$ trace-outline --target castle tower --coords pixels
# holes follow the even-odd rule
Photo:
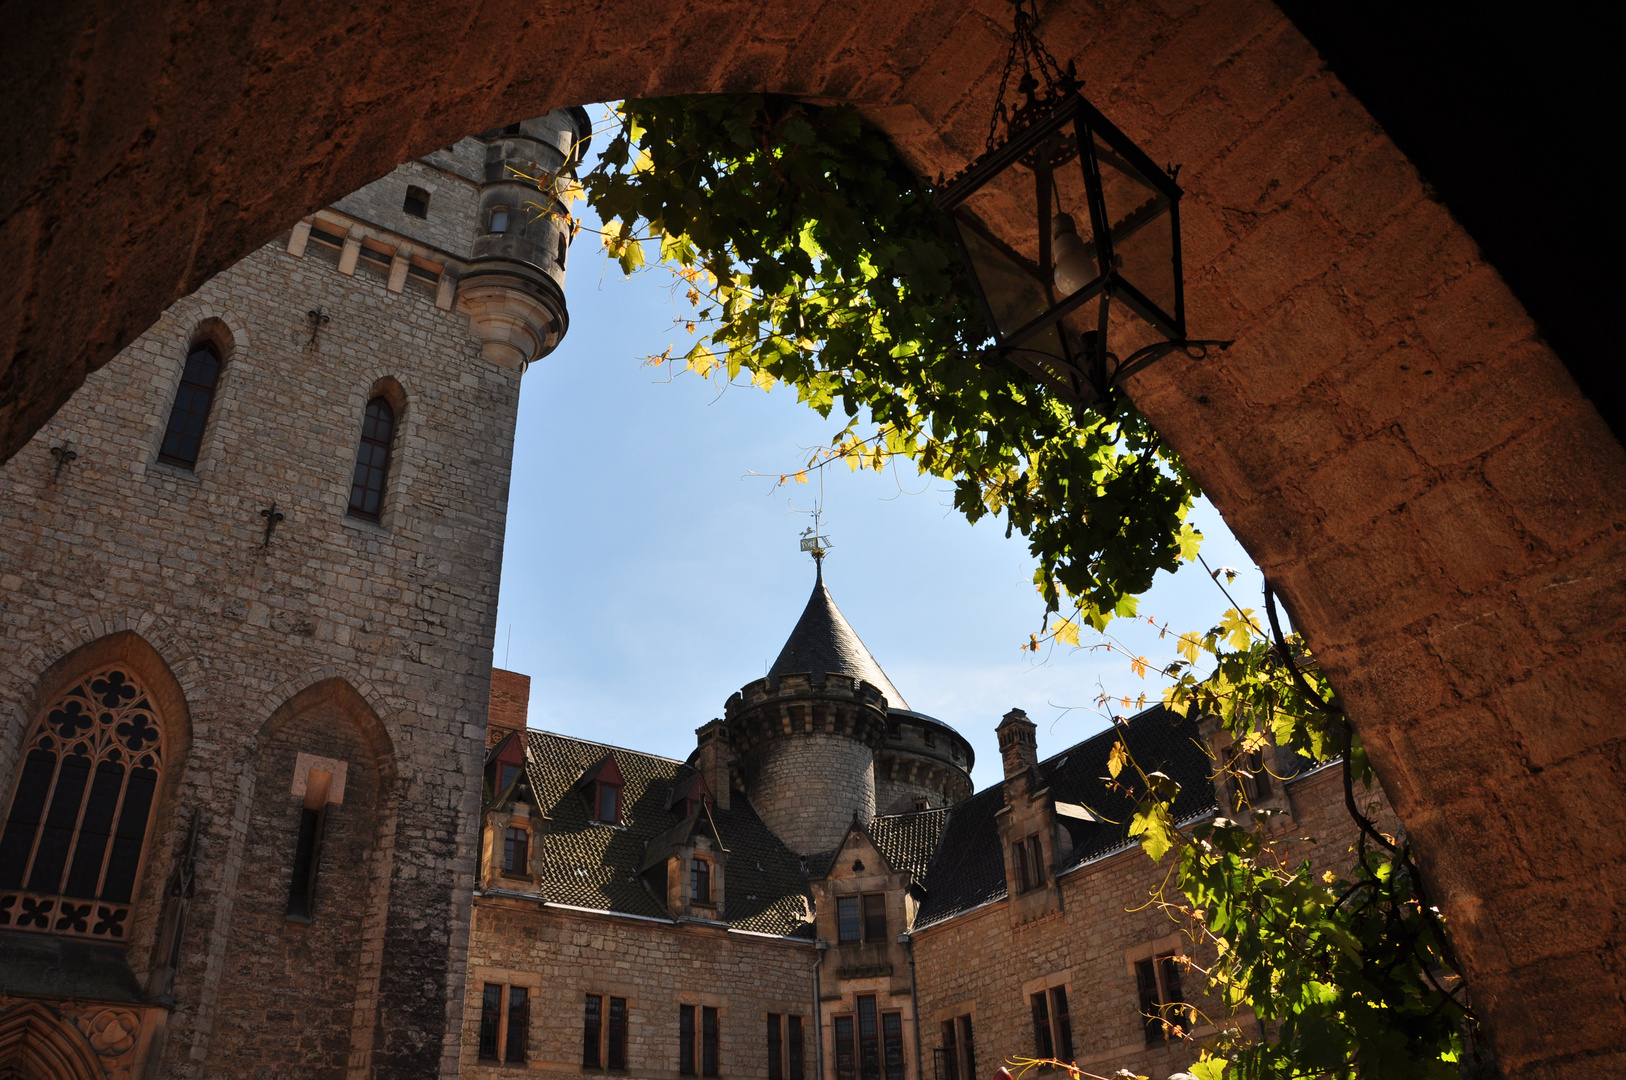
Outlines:
[[[0,910],[1,1010],[22,1008],[46,1044],[80,1047],[79,1075],[363,1075],[392,1080],[451,1074],[459,1060],[468,929],[510,464],[523,366],[555,347],[567,324],[561,281],[568,230],[510,170],[564,167],[587,135],[586,115],[566,109],[430,153],[312,215],[178,302],[83,386],[0,472]]]

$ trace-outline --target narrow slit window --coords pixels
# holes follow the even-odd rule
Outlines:
[[[1058,986],[1049,990],[1050,1000],[1051,1021],[1054,1031],[1057,1055],[1062,1061],[1072,1063],[1074,1056],[1066,987]]]
[[[430,199],[428,191],[421,187],[408,185],[403,203],[403,211],[408,215],[422,219],[426,218]]]
[[[1049,1020],[1049,1015],[1046,994],[1042,991],[1032,995],[1030,1000],[1035,1042],[1035,1057],[1048,1060],[1055,1057],[1054,1046]]]
[[[583,1048],[583,1067],[601,1067],[602,1012],[602,995],[586,994],[585,998]]]
[[[690,1076],[696,1075],[695,1039],[696,1035],[696,1007],[692,1005],[680,1005],[680,1038],[679,1075]]]
[[[301,809],[286,911],[289,920],[309,922],[313,915],[313,898],[319,872],[328,805],[328,796],[332,775],[328,771],[313,769],[308,774],[306,795]]]
[[[768,1080],[784,1080],[783,1057],[783,1016],[770,1013],[767,1017],[767,1064]]]
[[[508,990],[507,1028],[505,1042],[504,1059],[508,1062],[524,1062],[526,1058],[526,1045],[528,1029],[529,1003],[528,988],[520,986],[510,986]]]
[[[702,1011],[702,1075],[706,1077],[716,1077],[720,1075],[720,1046],[719,1013],[717,1007],[703,1006]]]
[[[489,219],[488,232],[492,234],[507,233],[509,226],[509,209],[503,205],[492,208]]]
[[[958,1053],[955,1024],[952,1020],[942,1022],[940,1026],[941,1034],[941,1046],[937,1052],[937,1080],[958,1080]]]
[[[959,1017],[960,1033],[960,1049],[964,1064],[963,1075],[965,1080],[976,1080],[975,1049],[971,1014]]]
[[[606,1068],[614,1070],[624,1070],[626,1066],[626,1048],[628,1024],[626,999],[612,996],[609,1000],[609,1017],[606,1052]]]
[[[161,461],[188,469],[195,467],[219,379],[221,364],[219,355],[211,344],[199,343],[188,356],[173,404],[159,456]]]
[[[498,1061],[499,1040],[501,1017],[501,1007],[502,985],[487,983],[483,987],[479,1036],[479,1059]]]
[[[788,1068],[788,1080],[804,1080],[805,1060],[803,1016],[790,1014],[787,1018]]]
[[[387,400],[380,395],[368,402],[357,454],[348,511],[353,515],[373,520],[380,520],[387,485],[396,414]]]

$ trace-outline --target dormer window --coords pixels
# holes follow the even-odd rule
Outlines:
[[[507,762],[500,762],[498,767],[497,792],[505,791],[517,776],[520,768],[517,763]]]
[[[489,220],[488,232],[494,234],[507,232],[509,225],[509,209],[504,206],[497,206],[492,209]]]
[[[711,905],[711,867],[708,860],[698,857],[691,859],[690,876],[690,887],[691,903]]]
[[[520,875],[528,873],[529,861],[529,830],[523,827],[511,826],[505,830],[504,845],[503,866],[505,873]]]
[[[595,807],[595,820],[606,823],[620,824],[620,808],[621,786],[600,781],[596,786]]]

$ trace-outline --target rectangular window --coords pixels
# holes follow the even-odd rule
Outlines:
[[[941,1047],[937,1053],[938,1059],[937,1080],[958,1080],[958,1052],[955,1023],[953,1020],[941,1022]]]
[[[970,1014],[959,1017],[960,1035],[960,1049],[964,1065],[963,1072],[964,1080],[976,1080],[976,1068],[972,1021]]]
[[[479,1058],[487,1060],[498,1060],[499,1034],[501,1015],[501,1001],[502,985],[489,983],[484,985],[482,1000],[479,1039]]]
[[[1066,989],[1062,985],[1049,990],[1051,1020],[1054,1030],[1057,1055],[1064,1062],[1073,1063],[1074,1054]]]
[[[597,820],[608,823],[619,824],[619,803],[620,789],[617,785],[600,783],[598,789]]]
[[[1037,888],[1044,886],[1048,880],[1044,864],[1042,843],[1038,835],[1028,837],[1027,843],[1029,848],[1029,859],[1032,872],[1032,887]]]
[[[504,843],[504,872],[512,874],[524,874],[528,872],[528,830],[522,827],[510,827],[505,830]]]
[[[904,1080],[904,1053],[901,1014],[896,1012],[890,1012],[882,1015],[883,1060],[885,1080]]]
[[[788,1080],[804,1080],[804,1041],[803,1018],[799,1015],[792,1015],[787,1018],[788,1022]]]
[[[606,1051],[606,1067],[613,1070],[624,1070],[626,1065],[627,1018],[626,999],[612,996],[610,1002],[607,1046]]]
[[[706,1006],[702,1008],[702,1068],[704,1077],[716,1077],[720,1075],[719,1048],[720,1050],[719,1017],[718,1008]]]
[[[1174,953],[1138,961],[1135,965],[1140,1008],[1144,1024],[1147,1045],[1153,1045],[1173,1034],[1172,1027],[1180,1021],[1180,1011],[1177,1007],[1182,1000],[1182,994],[1177,959]]]
[[[706,904],[711,904],[710,887],[710,880],[711,876],[709,862],[701,858],[694,858],[691,862],[691,899],[693,903]]]
[[[696,1033],[695,1015],[696,1007],[692,1005],[681,1005],[680,1010],[680,1042],[679,1071],[681,1075],[688,1076],[696,1075],[695,1039]]]
[[[1049,1020],[1046,994],[1042,991],[1032,995],[1030,1000],[1035,1041],[1035,1057],[1042,1059],[1053,1059],[1055,1055]]]
[[[767,1014],[767,1048],[768,1080],[783,1080],[783,1039],[782,1018],[781,1014]]]
[[[526,1058],[526,1045],[528,1029],[528,991],[526,987],[513,986],[508,988],[507,1030],[506,1035],[504,1059],[509,1062],[524,1062]]]
[[[855,896],[837,897],[838,941],[842,943],[859,942],[861,938],[860,899]]]
[[[1018,841],[1012,845],[1013,860],[1015,865],[1018,894],[1029,892],[1032,887],[1032,877],[1028,863],[1027,845],[1022,841]]]
[[[880,1046],[876,1000],[873,995],[856,997],[858,1018],[860,1080],[880,1080]]]
[[[586,994],[585,1001],[583,1047],[583,1057],[582,1062],[584,1067],[601,1067],[602,1005],[602,995]]]
[[[854,1020],[853,1016],[839,1016],[834,1019],[835,1039],[836,1071],[837,1080],[855,1080]]]
[[[864,938],[866,942],[885,942],[887,938],[886,899],[885,894],[871,894],[863,896]]]

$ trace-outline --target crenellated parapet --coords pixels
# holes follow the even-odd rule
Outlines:
[[[884,743],[887,719],[886,698],[874,684],[847,675],[819,672],[773,675],[749,684],[728,700],[724,711],[730,742],[743,773],[747,795],[758,815],[794,852],[811,853],[826,851],[838,844],[855,816],[866,823],[876,814],[874,753]]]
[[[974,752],[968,741],[944,723],[924,714],[897,709],[889,710],[887,730],[882,746],[876,751],[874,766],[878,813],[898,813],[951,806],[972,795],[973,787],[970,772],[974,763]]]

